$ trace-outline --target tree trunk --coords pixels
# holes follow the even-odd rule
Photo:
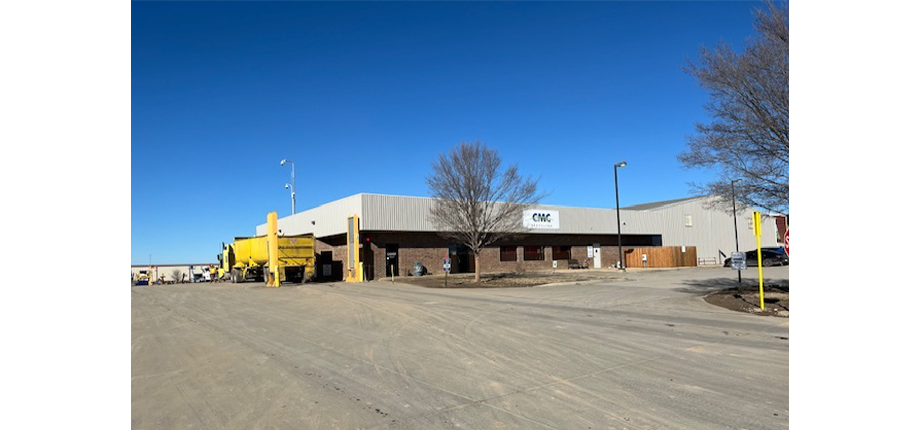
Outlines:
[[[475,270],[475,282],[478,283],[480,282],[480,257],[479,252],[474,252]]]

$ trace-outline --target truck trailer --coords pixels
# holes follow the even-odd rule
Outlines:
[[[269,251],[270,241],[267,235],[250,237],[235,237],[233,243],[222,245],[222,252],[218,255],[219,269],[219,275],[222,279],[227,273],[231,282],[236,283],[252,280],[263,281],[269,272]],[[278,236],[278,259],[281,282],[290,282],[301,283],[312,279],[315,274],[315,239],[313,234],[291,236]]]

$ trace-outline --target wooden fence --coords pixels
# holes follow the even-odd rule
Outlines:
[[[648,247],[624,249],[624,255],[626,267],[641,268],[695,267],[698,263],[696,249],[694,246],[664,246],[660,247]],[[647,259],[644,263],[642,259],[643,254],[646,255]]]

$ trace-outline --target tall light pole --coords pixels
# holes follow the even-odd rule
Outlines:
[[[285,184],[285,189],[286,189],[290,190],[292,203],[292,215],[293,215],[295,211],[294,204],[295,195],[294,194],[294,190],[292,184],[288,183]]]
[[[736,247],[736,252],[740,252],[739,245],[738,232],[736,211],[735,198],[735,182],[741,182],[742,179],[735,179],[731,181],[732,196],[733,210],[734,228]],[[738,270],[738,283],[740,287],[742,281],[741,278],[741,272],[742,271]]]
[[[619,254],[618,269],[622,271],[626,270],[623,261],[622,241],[621,232],[621,226],[619,206],[618,193],[618,182],[617,167],[624,167],[628,164],[624,161],[614,164],[615,180],[616,206],[617,218],[618,244],[619,250]]]
[[[295,213],[296,205],[295,182],[295,167],[293,161],[285,159],[281,160],[281,167],[287,163],[291,164],[291,183],[285,185],[285,189],[290,189],[291,196],[292,214],[293,216]]]

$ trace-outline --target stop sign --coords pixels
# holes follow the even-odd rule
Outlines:
[[[785,232],[784,237],[784,249],[787,255],[789,254],[789,231],[788,228]]]

